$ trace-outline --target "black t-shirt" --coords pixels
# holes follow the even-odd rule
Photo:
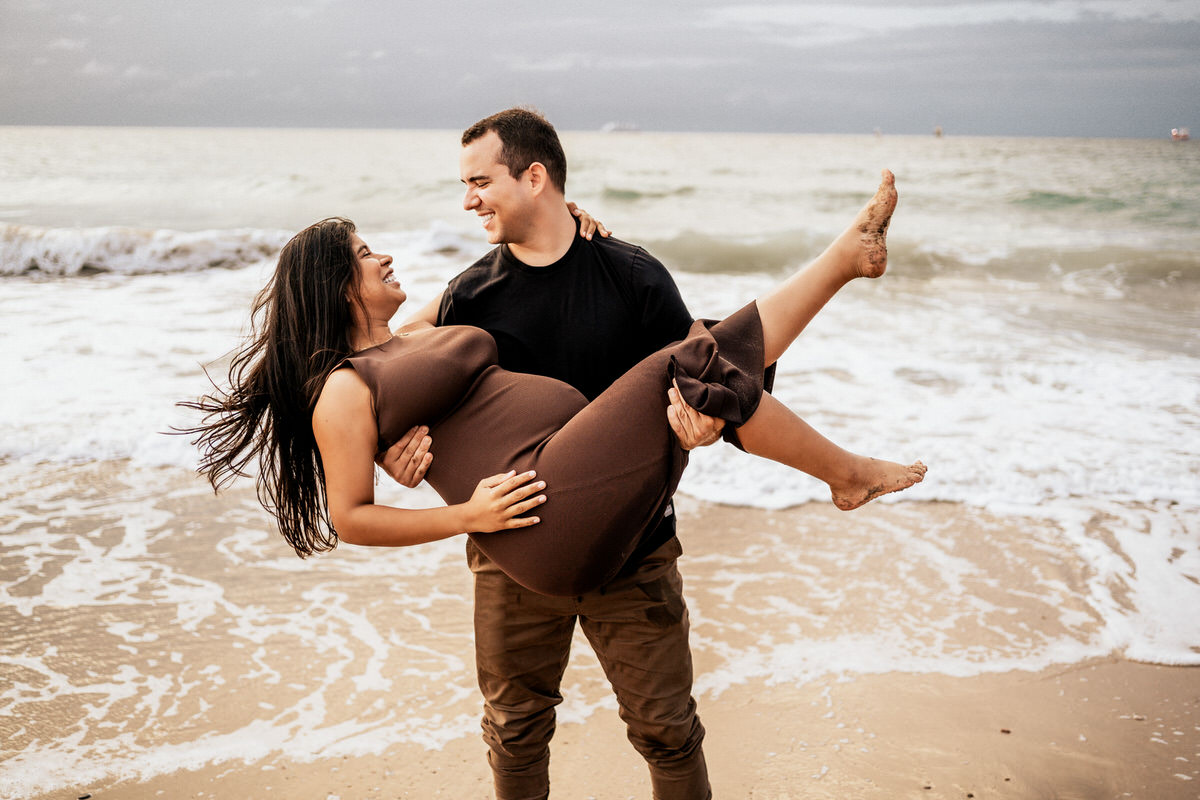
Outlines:
[[[693,321],[667,268],[642,248],[610,237],[589,241],[576,236],[568,252],[555,264],[533,268],[515,258],[506,245],[498,246],[450,282],[438,313],[438,325],[467,324],[485,329],[496,339],[500,365],[509,370],[548,376],[564,381],[592,400],[645,356],[684,336]],[[623,572],[633,569],[644,557],[675,535],[673,514],[640,542]]]
[[[468,324],[483,328],[496,339],[502,368],[553,377],[572,385],[591,400],[647,355],[685,336],[692,320],[674,282],[664,266],[641,248],[612,238],[589,241],[577,236],[568,252],[557,263],[533,268],[516,259],[506,245],[500,245],[451,281],[439,308],[438,324]]]

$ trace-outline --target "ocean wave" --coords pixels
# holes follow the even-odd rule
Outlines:
[[[89,276],[99,274],[144,275],[202,271],[206,269],[242,267],[274,258],[294,231],[246,228],[185,232],[163,229],[142,229],[122,227],[60,228],[0,224],[0,276]],[[415,231],[371,234],[372,242],[387,246],[397,257],[450,256],[462,259],[464,266],[474,260],[486,245],[439,222]]]
[[[1177,249],[1101,246],[1089,248],[1067,247],[983,247],[902,245],[890,248],[890,262],[903,265],[901,272],[906,278],[927,278],[953,276],[991,281],[1010,281],[1107,299],[1123,298],[1141,289],[1166,290],[1194,297],[1200,290],[1200,253]]]
[[[623,202],[634,202],[647,199],[659,200],[668,198],[689,196],[696,192],[696,186],[684,186],[672,189],[656,191],[608,186],[603,189],[602,196],[604,200]]]
[[[670,269],[696,273],[774,273],[797,265],[815,256],[824,245],[815,234],[803,231],[790,231],[751,240],[728,237],[719,237],[692,231],[685,231],[670,239],[643,241],[644,246]]]
[[[293,232],[255,228],[208,230],[194,232],[120,227],[58,228],[0,224],[0,276],[87,276],[105,273],[132,275],[173,273],[245,266],[273,258]],[[1107,245],[1050,247],[958,242],[936,243],[895,238],[889,243],[890,260],[905,278],[921,280],[950,275],[967,279],[1026,281],[1075,293],[1086,292],[1109,297],[1124,296],[1129,288],[1147,285],[1200,292],[1200,253],[1188,249]],[[639,240],[672,271],[692,273],[775,274],[790,270],[815,258],[829,242],[829,237],[812,230],[794,229],[757,237],[725,236],[686,230],[670,238]],[[443,222],[415,230],[372,233],[372,241],[386,246],[397,258],[452,257],[467,265],[486,250],[487,244]]]
[[[1018,196],[1011,202],[1015,205],[1038,210],[1081,209],[1101,213],[1119,211],[1129,207],[1129,203],[1114,197],[1032,190]]]
[[[908,279],[925,280],[949,276],[987,282],[1010,281],[1105,298],[1124,297],[1140,288],[1161,288],[1194,296],[1200,289],[1200,253],[1183,249],[1103,245],[1092,247],[1052,247],[1004,245],[993,242],[932,244],[911,240],[895,239],[889,243],[889,262],[896,267],[894,273]],[[790,271],[820,255],[829,240],[813,232],[795,230],[749,240],[686,231],[670,239],[643,242],[670,270],[694,273],[773,274]]]
[[[142,274],[186,272],[204,269],[240,267],[272,257],[288,239],[289,233],[256,229],[222,230],[187,232],[116,227],[82,228],[48,228],[18,225],[1,225],[0,230],[0,275],[88,276],[101,273]]]

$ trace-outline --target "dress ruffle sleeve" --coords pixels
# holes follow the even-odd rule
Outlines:
[[[722,437],[742,450],[735,431],[751,417],[759,405],[763,391],[771,391],[776,365],[763,369],[764,353],[762,326],[756,304],[751,303],[732,315],[720,321],[701,319],[694,322],[686,339],[673,347],[674,351],[667,365],[668,374],[677,384],[684,401],[702,414],[723,419],[727,423]]]

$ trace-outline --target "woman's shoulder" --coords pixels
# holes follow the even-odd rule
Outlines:
[[[370,390],[367,384],[348,361],[339,366],[326,379],[316,403],[315,412],[328,411],[360,405],[363,403],[370,404]]]
[[[350,361],[346,360],[331,372],[326,379],[322,393],[332,390],[343,391],[350,387],[366,386],[365,382],[353,367]]]

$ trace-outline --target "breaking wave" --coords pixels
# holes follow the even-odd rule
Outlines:
[[[86,276],[103,273],[140,274],[187,272],[213,268],[236,268],[272,257],[291,235],[286,232],[251,229],[186,232],[115,227],[73,229],[4,225],[0,227],[0,275]]]

